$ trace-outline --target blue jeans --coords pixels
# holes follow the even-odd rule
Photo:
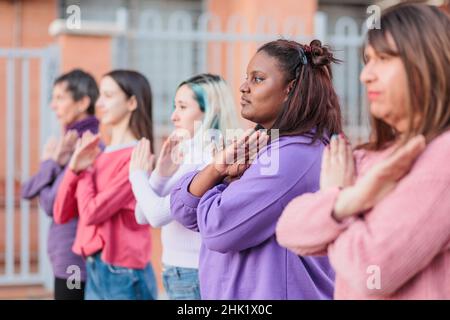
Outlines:
[[[162,276],[163,280],[163,284],[169,299],[174,300],[201,300],[198,273],[198,269],[191,268],[187,268],[164,265],[163,270]]]
[[[134,269],[116,266],[103,262],[100,257],[100,253],[88,257],[86,263],[87,278],[85,292],[85,300],[157,300],[157,288],[156,279],[151,264],[149,264],[143,269]]]

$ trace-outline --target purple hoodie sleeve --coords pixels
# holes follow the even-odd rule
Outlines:
[[[57,193],[58,189],[64,175],[63,173],[60,173],[51,185],[48,185],[44,187],[41,191],[39,195],[39,201],[40,205],[47,215],[52,217],[53,215],[53,207],[54,203]]]
[[[22,184],[21,195],[23,199],[31,199],[39,195],[39,203],[48,216],[52,216],[53,203],[56,196],[57,189],[62,173],[63,169],[53,160],[49,159],[41,163],[39,171],[26,182]]]
[[[40,166],[39,171],[27,181],[22,184],[21,193],[21,197],[29,200],[39,195],[42,189],[47,186],[53,183],[57,176],[61,173],[63,169],[53,160],[49,159],[42,162]]]
[[[211,189],[199,199],[188,193],[188,187],[196,173],[187,174],[172,192],[172,214],[176,220],[191,229],[196,229],[200,231],[204,245],[211,250],[220,252],[241,251],[258,245],[275,235],[276,223],[284,208],[293,196],[292,191],[301,192],[302,186],[309,183],[303,180],[312,166],[320,160],[320,153],[297,149],[298,147],[285,146],[280,148],[278,172],[267,175],[261,175],[261,165],[258,161],[249,168],[240,179],[233,182],[227,186],[223,184],[218,185]],[[301,165],[292,159],[299,156],[299,152],[302,156]]]
[[[171,200],[171,214],[174,219],[187,228],[193,231],[198,231],[197,220],[197,207],[199,202],[201,198],[195,196],[191,194],[188,190],[189,185],[195,176],[199,171],[195,171],[186,174],[179,180],[172,190],[170,198]]]

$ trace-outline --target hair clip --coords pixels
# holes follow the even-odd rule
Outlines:
[[[302,47],[299,47],[298,49],[300,61],[303,65],[306,65],[308,63],[307,58],[305,52]]]

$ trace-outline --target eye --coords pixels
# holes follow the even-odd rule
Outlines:
[[[261,83],[264,79],[260,77],[254,77],[254,82],[258,84],[259,83]]]

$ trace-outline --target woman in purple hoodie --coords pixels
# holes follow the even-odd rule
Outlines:
[[[329,264],[327,257],[300,257],[278,245],[275,236],[276,223],[284,208],[292,199],[301,194],[318,190],[322,152],[331,135],[341,132],[341,116],[339,102],[332,84],[331,63],[336,62],[331,52],[316,39],[309,46],[286,40],[278,40],[263,45],[252,58],[247,69],[247,77],[241,88],[241,116],[259,125],[256,127],[270,130],[270,139],[266,148],[262,148],[251,165],[238,165],[236,161],[223,161],[227,158],[236,159],[234,152],[244,146],[245,139],[240,140],[216,155],[214,162],[203,169],[184,175],[171,193],[171,212],[174,218],[187,227],[200,232],[202,239],[199,270],[201,294],[203,299],[331,299],[333,294],[334,273]],[[245,149],[253,151],[257,132],[248,137],[249,145]]]
[[[37,173],[22,185],[22,198],[29,199],[39,197],[40,206],[49,217],[53,217],[53,203],[66,166],[74,149],[75,142],[82,133],[88,130],[94,134],[98,132],[99,123],[94,115],[95,105],[98,95],[98,87],[93,77],[84,71],[76,69],[60,76],[54,82],[51,107],[55,112],[60,123],[64,130],[64,136],[59,139],[51,138],[47,141],[42,154],[40,167]],[[77,219],[73,219],[66,224],[56,224],[52,221],[48,237],[48,253],[52,264],[54,276],[54,300],[82,300],[84,296],[85,268],[85,262],[81,257],[72,252],[72,247],[76,233]]]

